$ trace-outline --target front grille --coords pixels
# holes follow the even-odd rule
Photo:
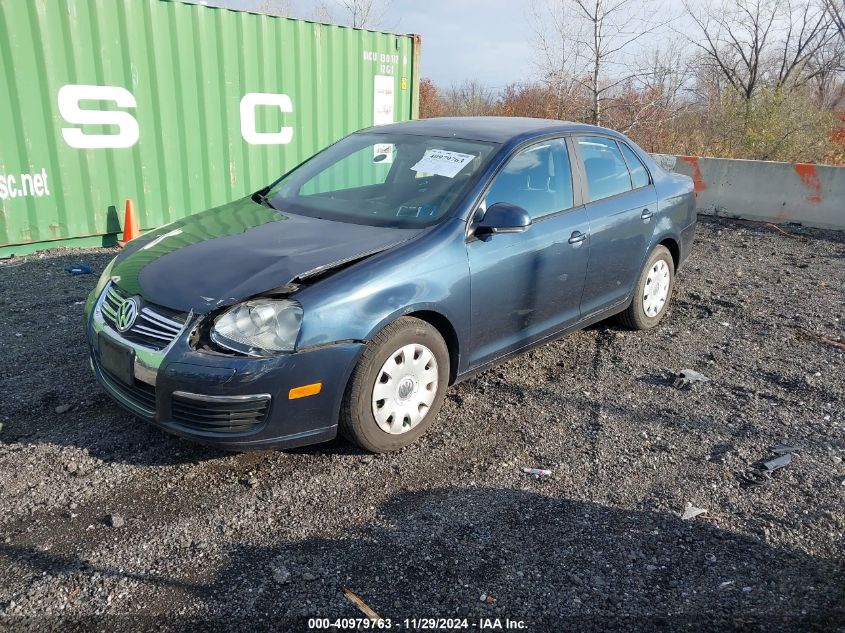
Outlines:
[[[262,424],[265,420],[271,397],[266,394],[242,397],[212,396],[204,396],[177,391],[172,394],[172,421],[194,431],[221,433],[242,433],[254,430]]]
[[[165,348],[181,333],[187,319],[187,315],[156,306],[142,303],[137,318],[129,330],[119,333],[126,339],[148,348],[159,350]],[[130,296],[112,283],[107,286],[102,304],[102,310],[104,321],[117,331],[116,319],[119,308]]]
[[[119,402],[136,414],[147,419],[151,420],[155,417],[156,405],[156,398],[155,387],[138,380],[134,380],[132,385],[128,385],[106,370],[97,362],[97,368],[103,384],[112,396]]]

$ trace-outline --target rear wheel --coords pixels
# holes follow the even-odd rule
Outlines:
[[[387,326],[368,343],[350,379],[344,398],[341,414],[341,432],[349,439],[365,449],[374,452],[386,452],[400,449],[415,441],[431,426],[442,405],[449,378],[449,355],[447,346],[437,330],[425,321],[403,316]]]
[[[652,328],[658,324],[665,314],[669,304],[674,284],[674,264],[670,251],[665,247],[659,244],[650,255],[639,277],[630,306],[618,317],[620,322],[627,327],[640,330]]]

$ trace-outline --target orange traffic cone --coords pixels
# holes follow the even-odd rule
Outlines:
[[[123,228],[123,239],[118,241],[118,246],[123,247],[126,243],[140,235],[140,228],[138,219],[132,199],[126,199],[125,206],[125,216]]]

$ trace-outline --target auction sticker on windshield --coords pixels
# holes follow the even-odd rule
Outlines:
[[[474,155],[444,150],[434,149],[428,149],[419,161],[411,167],[413,171],[452,178],[456,175],[470,162],[476,157]]]

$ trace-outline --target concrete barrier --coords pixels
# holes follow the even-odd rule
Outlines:
[[[801,163],[788,163],[654,154],[654,159],[666,169],[692,177],[696,187],[699,213],[779,223],[799,223],[805,226],[845,230],[845,168]]]

